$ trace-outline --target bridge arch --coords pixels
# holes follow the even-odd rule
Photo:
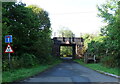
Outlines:
[[[72,48],[72,58],[74,59],[82,57],[82,51],[81,53],[82,49],[83,45],[84,47],[83,41],[84,43],[84,39],[83,38],[71,37],[55,37],[51,40],[53,40],[53,55],[56,56],[60,57],[60,47],[63,46],[71,46]]]

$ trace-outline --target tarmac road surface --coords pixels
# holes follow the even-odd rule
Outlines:
[[[23,84],[30,82],[28,83],[33,82],[35,82],[39,84],[40,84],[44,83],[43,84],[47,82],[47,83],[50,82],[54,83],[54,82],[58,83],[56,82],[65,82],[65,84],[68,82],[68,83],[73,84],[77,84],[75,83],[82,84],[84,82],[86,84],[86,83],[91,84],[91,82],[112,82],[111,84],[114,84],[114,82],[118,82],[118,79],[113,77],[108,76],[97,72],[81,65],[77,63],[72,61],[73,60],[67,60],[58,65],[40,74],[38,74],[38,75],[31,78],[29,78],[25,80],[21,81],[21,83],[25,83]],[[104,83],[106,84],[108,83]]]

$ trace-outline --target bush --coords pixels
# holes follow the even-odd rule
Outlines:
[[[20,67],[20,65],[19,60],[15,57],[13,56],[10,61],[11,65],[11,69],[16,69]],[[3,71],[7,71],[10,70],[10,66],[9,61],[8,59],[4,59],[2,62],[2,69]]]
[[[21,64],[20,63],[21,67],[29,67],[34,66],[38,64],[38,62],[36,58],[33,54],[24,53],[21,57],[19,61]]]
[[[18,58],[18,56],[13,56],[11,60],[11,69],[14,70],[12,69],[24,68],[22,67],[27,68],[32,66],[36,66],[38,63],[38,61],[35,56],[31,54],[26,53],[24,54]],[[2,67],[3,71],[7,71],[10,70],[9,60],[7,59],[5,60],[3,60]]]
[[[2,61],[2,71],[6,71],[9,70],[9,62],[6,58],[6,60]]]
[[[101,59],[101,61],[103,64],[104,65],[108,67],[115,67],[116,66],[114,57],[112,56],[105,56],[105,57]]]

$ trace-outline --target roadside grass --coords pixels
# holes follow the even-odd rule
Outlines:
[[[76,59],[78,60],[73,60],[75,61],[82,65],[94,70],[97,70],[105,72],[116,75],[120,76],[120,72],[119,74],[120,68],[112,68],[103,66],[101,63],[89,63],[87,64],[82,61],[84,60]]]
[[[62,62],[58,60],[58,61],[51,65],[40,65],[35,67],[29,68],[24,68],[16,70],[6,71],[2,73],[2,83],[11,82],[13,82],[21,80],[35,75],[46,70],[47,69],[48,69]]]

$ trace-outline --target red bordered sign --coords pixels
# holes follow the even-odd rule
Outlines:
[[[13,49],[11,48],[10,44],[8,44],[4,53],[14,53]]]

